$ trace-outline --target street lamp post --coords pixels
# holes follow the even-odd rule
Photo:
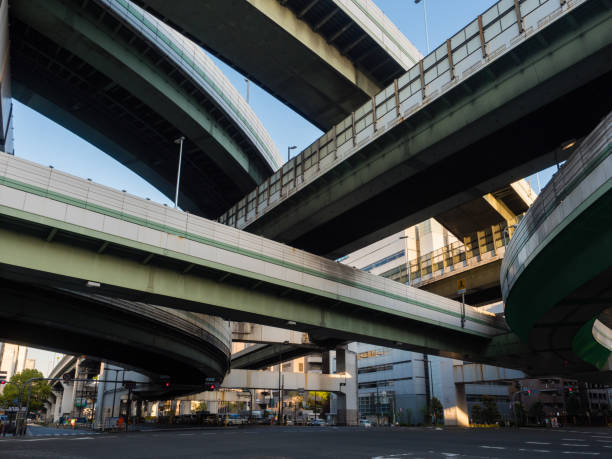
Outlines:
[[[290,151],[297,148],[296,146],[288,146],[288,152],[287,159],[288,157],[287,161],[291,160],[290,159]]]
[[[429,55],[430,49],[429,39],[428,28],[427,17],[426,4],[426,0],[423,0],[424,16],[425,27],[426,37],[427,52]],[[415,0],[415,4],[417,4],[421,2],[421,0]]]
[[[250,92],[250,81],[248,78],[244,78],[244,80],[246,84],[246,100],[247,104],[249,104]]]
[[[183,146],[183,143],[186,137],[182,136],[174,140],[174,143],[179,144],[179,158],[177,174],[175,197],[174,207],[177,208],[178,206],[178,198],[180,181]]]

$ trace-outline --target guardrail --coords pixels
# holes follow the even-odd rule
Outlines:
[[[500,0],[435,50],[421,60],[402,76],[346,118],[285,164],[279,170],[218,218],[218,222],[241,229],[321,175],[338,165],[389,129],[400,123],[487,65],[510,51],[531,36],[587,0]]]
[[[209,93],[213,95],[216,102],[221,105],[234,121],[245,132],[257,149],[264,153],[264,158],[273,170],[277,170],[283,159],[269,134],[250,107],[221,71],[199,46],[141,8],[127,0],[98,0],[118,15],[149,40],[154,43],[187,74],[202,85],[210,89]]]
[[[246,276],[265,277],[269,283],[290,281],[297,290],[306,289],[327,296],[331,294],[350,302],[385,309],[391,313],[418,315],[423,320],[435,320],[444,326],[456,327],[455,322],[463,315],[460,303],[374,275],[341,264],[313,254],[208,220],[204,218],[147,200],[10,155],[0,154],[0,185],[21,192],[0,194],[0,202],[5,206],[22,209],[21,193],[27,193],[38,203],[37,197],[51,199],[61,205],[39,208],[24,207],[25,211],[56,220],[131,240],[138,239],[137,233],[153,248],[167,250],[170,257],[172,252],[200,258],[204,267],[211,260],[225,264],[229,272],[238,270]],[[506,330],[505,323],[469,308],[464,312],[467,322],[466,331],[490,333],[494,330],[501,332]],[[64,206],[98,214],[100,218],[83,221],[80,213],[65,212]],[[170,238],[154,236],[158,232],[174,236]]]
[[[584,179],[604,160],[612,153],[612,111],[584,140],[572,155],[555,174],[540,194],[518,226],[512,240],[507,249],[506,255],[502,263],[501,274],[502,294],[505,299],[514,283],[527,264],[528,256],[519,256],[528,242],[551,214]],[[547,235],[554,228],[547,228]]]
[[[507,245],[509,241],[508,228],[504,222],[484,229],[465,238],[464,242],[456,241],[448,245],[409,261],[410,267],[410,277],[408,274],[405,263],[378,275],[406,284],[410,278],[409,285],[418,286],[423,283],[450,273],[467,266],[472,266],[481,261],[489,260],[496,257],[503,257]]]

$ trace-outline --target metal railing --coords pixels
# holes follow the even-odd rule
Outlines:
[[[500,0],[481,15],[416,64],[402,76],[327,132],[308,147],[285,164],[275,173],[219,217],[219,222],[241,229],[257,219],[262,214],[302,188],[307,184],[358,152],[364,145],[372,141],[388,129],[403,121],[496,59],[509,52],[529,37],[541,30],[587,0]]]
[[[558,170],[540,194],[516,229],[512,242],[509,246],[503,262],[501,272],[502,294],[506,299],[510,289],[529,261],[523,251],[530,240],[540,229],[542,225],[553,212],[583,181],[594,169],[612,153],[612,111],[603,120],[585,139],[571,156]],[[546,228],[540,240],[555,228]]]
[[[153,43],[192,78],[208,90],[218,104],[222,106],[226,112],[251,140],[258,150],[263,153],[266,161],[273,170],[277,170],[282,161],[282,157],[276,147],[271,137],[251,108],[221,71],[199,46],[147,12],[128,0],[98,0],[118,15],[132,27]]]
[[[397,281],[415,286],[457,270],[504,254],[509,240],[508,228],[506,223],[499,223],[465,237],[463,241],[456,241],[439,249],[427,253],[409,262],[410,266],[410,277],[404,263],[379,275]]]

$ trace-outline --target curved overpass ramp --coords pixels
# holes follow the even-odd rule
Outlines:
[[[250,189],[276,170],[281,163],[281,157],[269,135],[248,105],[221,72],[199,47],[132,3],[109,0],[82,2],[74,0],[11,0],[10,26],[12,81],[14,97],[93,144],[131,169],[173,200],[178,159],[178,145],[173,141],[184,134],[185,138],[179,205],[185,210],[211,217],[218,215]]]
[[[578,374],[606,370],[608,377],[612,369],[609,310],[612,296],[612,114],[609,114],[586,139],[547,185],[519,225],[507,249],[501,270],[502,291],[506,305],[505,311],[508,324],[541,358],[540,373],[546,373],[548,369],[561,368],[567,373]]]
[[[140,4],[187,35],[282,101],[322,130],[327,130],[344,118],[417,62],[421,55],[399,30],[371,0],[236,0],[205,2],[197,0],[182,0],[179,8],[175,3],[164,0],[135,0]]]
[[[146,304],[129,302],[97,295],[50,288],[3,279],[0,283],[0,316],[2,324],[0,335],[2,339],[71,354],[85,354],[91,357],[125,366],[153,377],[165,376],[172,379],[174,387],[201,386],[208,376],[221,381],[229,369],[231,342],[231,332],[228,323],[219,318],[159,307]]]

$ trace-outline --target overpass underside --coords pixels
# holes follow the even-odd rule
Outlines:
[[[529,35],[521,34],[500,55],[485,46],[486,58],[450,78],[445,46],[441,47],[441,61],[432,67],[448,68],[438,77],[450,82],[433,90],[433,82],[425,84],[417,66],[410,97],[402,102],[407,80],[398,81],[399,90],[389,87],[375,98],[377,120],[372,122],[372,107],[367,104],[354,113],[352,128],[350,117],[316,142],[270,179],[273,189],[260,188],[244,198],[221,218],[221,222],[328,257],[337,258],[395,232],[506,186],[512,182],[567,158],[572,149],[564,148],[570,140],[584,137],[611,108],[609,98],[602,97],[612,84],[612,12],[602,0],[589,0],[542,26],[535,25]],[[424,60],[426,66],[438,58]]]
[[[159,37],[160,43],[152,42],[124,18],[100,1],[53,0],[43,1],[11,0],[10,35],[13,97],[78,135],[138,174],[171,199],[174,197],[179,146],[173,140],[186,135],[179,202],[183,209],[209,217],[218,215],[273,170],[262,158],[251,140],[236,124],[226,110],[193,76],[194,69],[186,69],[185,64],[170,58],[173,51],[171,38]],[[162,42],[170,51],[161,47]]]
[[[327,130],[373,96],[419,58],[420,54],[395,27],[382,26],[358,5],[366,2],[354,2],[348,6],[333,0],[293,0],[280,2],[275,0],[250,0],[203,2],[195,0],[182,0],[180,9],[166,0],[135,0],[140,4],[196,41],[215,55],[286,104],[322,130]],[[355,20],[350,13],[351,9],[373,25],[369,28]],[[372,9],[379,10],[375,5],[366,5]],[[382,42],[393,44],[381,47]]]

